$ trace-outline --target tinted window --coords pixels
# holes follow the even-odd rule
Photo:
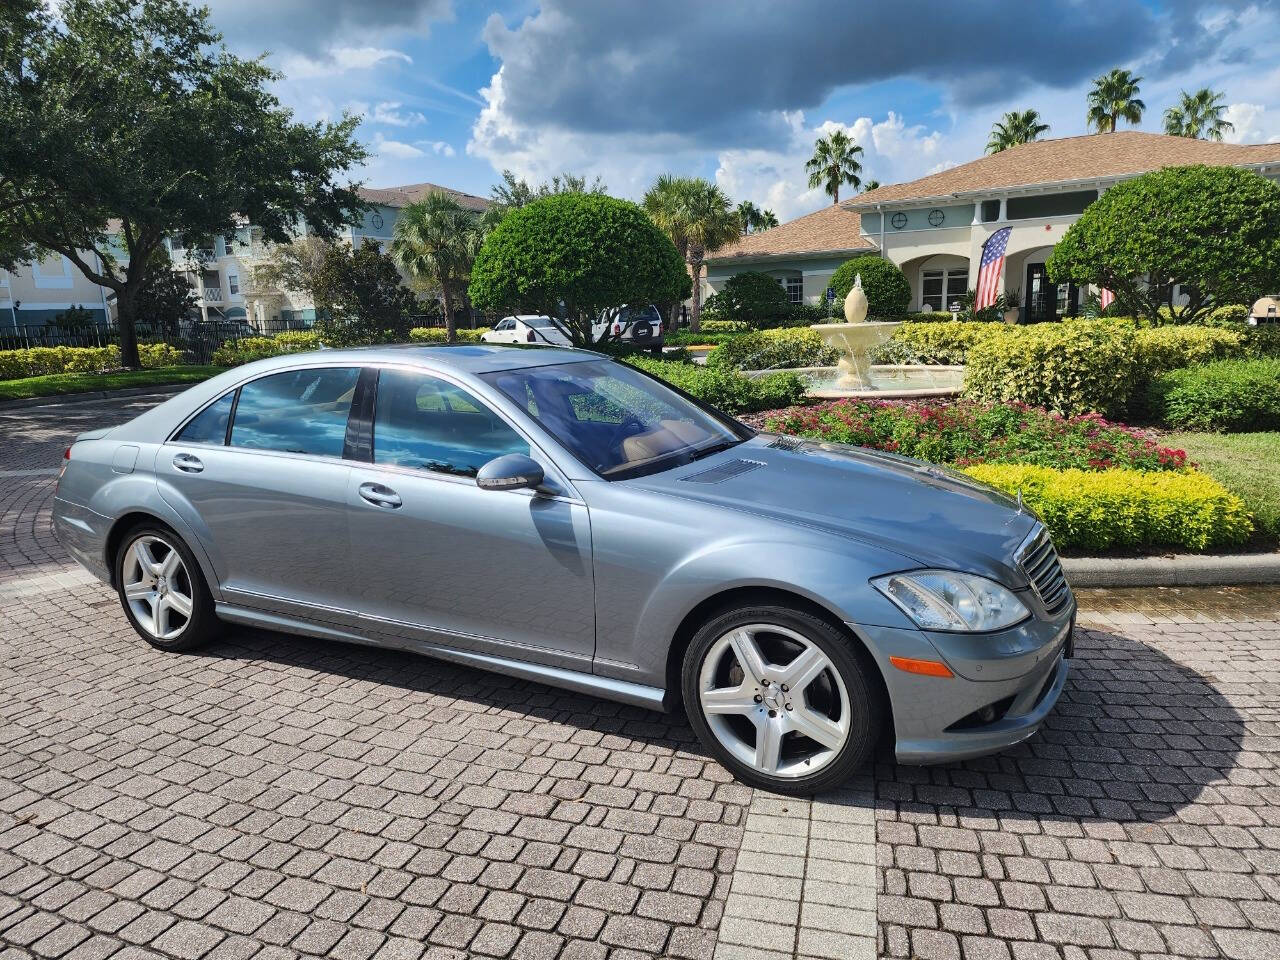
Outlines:
[[[348,417],[359,372],[358,368],[327,368],[294,371],[268,376],[244,385],[241,389],[231,436],[231,446],[338,457],[342,456]]]
[[[374,427],[374,462],[465,476],[475,476],[480,467],[495,457],[510,453],[530,453],[529,445],[511,427],[463,389],[431,376],[414,372],[384,369],[379,376]]]
[[[177,436],[177,440],[193,443],[225,444],[227,423],[231,410],[234,390],[208,406],[187,424]]]

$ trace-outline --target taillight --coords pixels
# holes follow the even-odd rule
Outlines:
[[[622,325],[618,322],[614,322],[612,332],[616,336],[620,336],[622,332]]]
[[[71,457],[71,447],[67,447],[65,451],[61,466],[59,470],[55,484],[55,488],[60,482],[65,472],[67,466]]]
[[[531,329],[527,332],[526,341],[531,343],[535,341],[535,332]]]

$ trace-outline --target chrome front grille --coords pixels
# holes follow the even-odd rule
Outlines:
[[[1019,563],[1038,597],[1050,615],[1055,614],[1064,608],[1069,601],[1070,591],[1055,549],[1046,529],[1041,528],[1020,552]]]

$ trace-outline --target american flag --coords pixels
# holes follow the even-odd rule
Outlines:
[[[1100,307],[1104,310],[1114,301],[1115,297],[1114,293],[1110,289],[1104,288],[1100,288]]]
[[[999,292],[1002,271],[1011,227],[1005,227],[992,234],[984,244],[976,292],[975,309],[980,310],[993,305]]]

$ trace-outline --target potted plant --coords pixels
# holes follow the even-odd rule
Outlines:
[[[1017,324],[1020,317],[1021,291],[1017,289],[1006,291],[1002,296],[1003,300],[1002,311],[1005,324]]]

